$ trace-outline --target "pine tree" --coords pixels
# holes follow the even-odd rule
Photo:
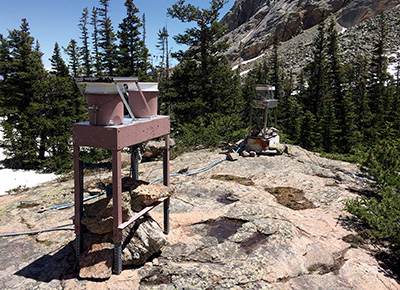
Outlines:
[[[306,113],[304,120],[304,122],[309,122],[307,127],[311,130],[313,130],[304,135],[313,140],[303,140],[303,143],[313,147],[305,147],[308,148],[321,148],[326,151],[331,152],[336,149],[337,122],[334,110],[334,102],[333,97],[329,92],[329,80],[326,73],[328,69],[326,44],[325,21],[322,21],[318,27],[318,34],[314,42],[313,60],[306,68],[306,72],[308,75],[308,87],[305,94],[302,94],[302,105]],[[313,142],[318,135],[319,139],[317,142]],[[319,126],[313,126],[315,121]],[[315,117],[310,117],[312,113]]]
[[[289,95],[288,100],[288,109],[287,107],[288,118],[286,122],[284,124],[283,129],[286,134],[291,141],[296,144],[300,143],[302,137],[301,133],[303,120],[304,118],[302,109],[295,95]]]
[[[335,115],[335,111],[334,98],[329,94],[327,94],[322,98],[318,121],[319,125],[320,145],[325,152],[336,152],[338,148],[336,143],[338,134],[337,120]]]
[[[300,146],[307,149],[317,149],[319,146],[320,139],[319,132],[317,128],[317,123],[315,115],[309,110],[305,109],[304,117],[303,117],[301,129],[301,133]]]
[[[275,86],[275,98],[279,100],[280,100],[283,92],[282,91],[282,74],[278,51],[279,47],[279,38],[277,34],[276,34],[274,38],[273,46],[272,51],[272,55],[270,60],[270,64],[272,68],[270,80],[271,80],[271,85]]]
[[[53,171],[62,172],[66,170],[70,170],[72,166],[71,143],[72,132],[71,127],[73,123],[87,119],[87,111],[85,107],[86,102],[76,86],[72,77],[68,74],[68,69],[64,61],[60,55],[58,45],[56,44],[51,60],[52,66],[52,73],[47,79],[45,86],[45,95],[43,99],[41,120],[43,120],[43,126],[41,130],[40,145],[40,158],[41,162],[40,167],[47,171]]]
[[[354,85],[350,87],[350,92],[352,100],[355,105],[355,115],[357,116],[355,124],[360,135],[359,139],[360,143],[364,144],[368,143],[369,136],[372,136],[370,131],[372,127],[372,115],[369,103],[368,94],[368,60],[363,56],[358,56],[357,59],[351,68],[350,74],[348,78],[352,81]]]
[[[102,75],[102,62],[100,53],[99,48],[99,31],[98,8],[94,7],[93,7],[92,11],[91,20],[90,24],[93,26],[92,41],[93,48],[93,52],[94,66],[95,74],[99,76]]]
[[[247,75],[246,77],[249,81],[251,84],[252,87],[256,84],[269,84],[272,82],[271,79],[271,71],[270,66],[266,58],[263,58],[261,62],[257,63],[256,64],[250,71]],[[253,100],[254,96],[253,94],[252,98]]]
[[[61,57],[61,53],[60,48],[57,42],[56,41],[54,48],[52,57],[50,58],[51,66],[52,64],[51,73],[56,76],[60,76],[64,77],[69,75],[68,68],[65,63],[63,59]]]
[[[372,59],[370,64],[369,81],[370,84],[368,90],[369,103],[373,118],[372,122],[373,126],[370,138],[373,140],[382,135],[382,129],[386,127],[386,122],[391,111],[392,103],[393,100],[391,95],[388,90],[386,85],[390,79],[390,76],[387,71],[388,62],[385,48],[386,44],[387,30],[385,18],[383,12],[379,19],[378,28],[378,38],[373,51]]]
[[[346,210],[353,214],[361,219],[369,230],[370,236],[378,242],[383,242],[390,247],[394,254],[400,253],[400,197],[399,193],[400,187],[400,177],[399,173],[400,169],[400,140],[397,134],[393,131],[389,130],[388,135],[384,138],[379,140],[368,150],[365,158],[362,163],[363,170],[367,171],[369,175],[373,176],[378,193],[374,196],[363,196],[359,198],[346,201]]]
[[[43,102],[44,91],[42,86],[45,82],[47,74],[41,61],[42,54],[39,50],[38,44],[34,48],[34,39],[30,34],[29,29],[29,25],[26,19],[22,19],[20,30],[15,30],[9,31],[8,42],[9,57],[7,57],[7,74],[2,83],[2,104],[4,119],[2,123],[4,135],[4,141],[3,145],[9,158],[6,164],[10,167],[17,168],[35,168],[39,160],[39,149],[40,133],[43,123],[40,119],[41,112],[37,110]]]
[[[318,29],[318,34],[314,42],[313,60],[305,69],[306,73],[308,77],[308,86],[307,93],[302,101],[304,105],[304,107],[317,117],[318,117],[322,99],[326,94],[328,85],[327,84],[326,71],[327,71],[326,48],[325,23],[324,21],[319,24]]]
[[[116,49],[115,40],[116,40],[112,25],[111,20],[108,14],[109,8],[109,0],[100,0],[101,8],[99,8],[99,14],[100,18],[99,23],[100,26],[99,33],[100,36],[98,44],[102,51],[100,55],[102,56],[102,62],[104,65],[104,70],[105,74],[112,76],[115,72],[116,65],[115,60],[116,62],[116,54],[115,56]]]
[[[166,74],[167,74],[169,68],[165,67],[167,66],[168,50],[168,39],[169,35],[166,27],[162,27],[157,34],[158,38],[158,42],[156,46],[160,51],[161,53],[161,60],[159,65],[160,69],[160,77],[161,79],[165,78],[166,79],[167,78]]]
[[[6,38],[5,39],[1,33],[0,36],[0,116],[3,116],[3,106],[4,108],[3,102],[4,98],[3,87],[5,82],[4,81],[7,77],[9,74],[9,70],[10,70],[9,66],[11,62],[9,52],[9,45]]]
[[[143,38],[143,42],[145,46],[146,44],[146,16],[144,12],[142,16],[143,32],[142,36]]]
[[[281,97],[279,100],[279,105],[278,109],[279,111],[278,124],[282,124],[278,128],[282,131],[279,133],[289,140],[294,143],[298,143],[300,140],[302,120],[303,120],[303,114],[302,109],[298,101],[298,92],[294,92],[294,84],[293,75],[291,71],[288,77],[284,77],[282,81],[282,92]]]
[[[88,9],[87,7],[83,9],[82,16],[81,16],[79,25],[78,25],[81,31],[81,35],[80,39],[82,40],[82,46],[80,49],[80,55],[82,56],[83,64],[82,66],[83,68],[82,74],[88,76],[92,74],[91,56],[90,55],[89,43],[88,28],[87,29],[89,13],[88,15]]]
[[[173,97],[173,112],[175,117],[174,124],[175,128],[187,143],[192,145],[201,143],[206,145],[217,144],[221,139],[229,140],[240,137],[244,132],[239,130],[243,125],[239,112],[244,104],[239,87],[239,79],[230,68],[226,58],[221,54],[229,46],[224,42],[217,42],[226,31],[218,20],[220,10],[227,1],[223,0],[214,0],[210,2],[210,9],[201,9],[190,4],[185,5],[185,1],[181,0],[167,10],[170,16],[186,23],[194,22],[195,27],[186,30],[185,34],[179,34],[173,38],[180,44],[184,44],[190,47],[186,52],[179,51],[176,55],[181,62],[173,75],[171,80],[175,93]]]
[[[352,97],[349,92],[349,87],[345,79],[345,75],[340,53],[338,34],[335,28],[336,23],[332,18],[327,31],[327,61],[328,65],[327,70],[329,86],[328,91],[330,98],[334,103],[332,108],[335,114],[330,117],[337,119],[336,120],[338,128],[333,128],[336,132],[335,140],[337,141],[337,148],[331,148],[331,150],[337,150],[341,153],[349,153],[354,147],[358,139],[358,134],[355,122],[356,122],[355,107]]]
[[[118,74],[122,76],[135,76],[143,78],[146,74],[149,67],[147,59],[148,55],[148,51],[143,41],[140,37],[140,33],[139,28],[143,26],[140,19],[136,14],[139,13],[139,9],[135,5],[132,0],[126,0],[124,4],[127,10],[127,15],[119,26],[119,30],[117,34],[120,41],[119,48],[119,61]]]
[[[400,108],[400,50],[397,54],[397,65],[396,80],[394,86],[395,88],[393,104],[392,108],[393,108],[392,112],[393,122],[393,127],[398,129],[397,130],[397,134],[400,135],[400,110],[397,108]]]
[[[8,74],[9,68],[8,66],[11,60],[10,61],[9,48],[9,42],[8,44],[6,37],[5,39],[1,33],[0,36],[0,76],[4,79],[6,78]]]
[[[171,102],[170,89],[169,60],[170,56],[169,47],[169,36],[168,32],[167,27],[164,27],[158,31],[158,43],[156,46],[161,52],[161,59],[158,70],[158,74],[159,88],[160,93],[159,94],[159,98],[161,105],[161,109],[165,108],[168,114],[172,113],[171,112],[171,106],[170,108]]]
[[[80,63],[80,58],[79,49],[77,45],[77,42],[73,39],[71,39],[69,43],[69,44],[65,50],[68,56],[69,60],[69,67],[73,76],[75,77],[79,75],[81,70]]]
[[[47,153],[48,157],[43,159],[41,167],[50,172],[63,172],[72,168],[72,157],[71,153],[72,145],[72,136],[71,127],[73,123],[81,121],[87,120],[87,111],[85,107],[86,101],[80,93],[75,84],[71,76],[57,76],[53,75],[48,78],[47,84],[46,107],[44,117],[47,122],[42,131],[43,139],[42,137],[44,147]]]

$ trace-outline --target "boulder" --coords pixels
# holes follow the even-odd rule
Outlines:
[[[275,144],[271,144],[269,147],[270,150],[276,150],[278,154],[284,154],[282,153],[287,152],[287,146],[285,144],[277,143],[273,143]]]
[[[161,198],[168,196],[172,193],[172,189],[160,184],[142,184],[142,185],[131,187],[131,208],[135,211],[139,211],[143,209],[143,208],[152,204]]]
[[[150,141],[148,142],[147,142],[143,156],[145,158],[151,159],[152,158],[156,158],[162,155],[163,151],[165,148],[165,141]],[[170,139],[170,148],[175,146],[175,143],[173,139]]]
[[[92,240],[88,242],[88,248],[80,257],[80,264],[79,277],[82,279],[107,279],[111,277],[112,273],[113,256],[113,252],[114,246],[110,239],[109,235],[96,235]]]
[[[159,184],[148,184],[148,182],[133,179],[129,177],[125,177],[122,181],[122,217],[123,221],[127,220],[136,212],[140,211],[145,207],[155,202],[163,197],[169,196],[173,191],[173,189]],[[82,224],[86,225],[90,232],[97,234],[103,234],[112,232],[113,226],[112,216],[113,212],[113,201],[111,197],[106,197],[92,203],[85,204],[82,219]]]
[[[123,245],[125,246],[122,251],[122,261],[123,265],[128,265],[137,266],[142,265],[153,255],[161,251],[161,249],[166,243],[166,237],[158,223],[152,219],[149,215],[145,215],[140,219],[128,226],[123,232]]]
[[[233,161],[238,160],[239,154],[239,153],[234,152],[230,152],[229,154],[228,152],[226,156],[228,157],[226,159],[230,161]]]
[[[160,226],[148,214],[141,218],[124,229],[122,233],[123,238],[122,243],[123,247],[122,252],[122,265],[140,266],[146,263],[149,258],[155,254],[161,251],[162,247],[166,244],[166,238]],[[83,252],[80,258],[80,266],[79,277],[83,279],[109,279],[112,274],[114,247],[111,234],[97,235],[88,240],[87,250]]]
[[[87,227],[90,232],[97,234],[103,234],[107,233],[112,232],[113,228],[113,201],[111,197],[106,197],[91,203],[84,204],[84,207],[82,219],[82,223]],[[124,221],[129,219],[133,214],[130,204],[131,202],[131,197],[129,193],[125,192],[122,196],[122,218]]]

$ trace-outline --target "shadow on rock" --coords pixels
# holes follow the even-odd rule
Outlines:
[[[337,223],[347,230],[352,231],[356,231],[358,232],[363,230],[364,228],[361,220],[354,216],[344,216],[340,215],[337,221]]]
[[[71,242],[59,250],[55,253],[51,255],[45,255],[15,273],[15,275],[33,279],[37,281],[49,282],[55,279],[60,280],[66,276],[76,275],[75,272],[76,267],[75,252]]]
[[[400,282],[400,258],[396,255],[392,253],[390,254],[387,252],[382,251],[375,254],[375,257],[378,261],[381,267],[380,271],[382,271],[383,272],[385,276],[392,278]]]

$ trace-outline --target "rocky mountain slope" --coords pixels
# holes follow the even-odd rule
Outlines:
[[[171,197],[170,233],[166,237],[167,243],[159,254],[140,267],[124,267],[121,275],[104,280],[80,279],[74,261],[73,232],[69,230],[11,237],[0,237],[0,253],[2,260],[0,267],[0,289],[238,289],[400,289],[398,277],[386,264],[375,255],[376,248],[357,239],[355,230],[358,223],[343,210],[343,199],[355,197],[366,188],[365,179],[356,165],[324,158],[295,146],[290,146],[290,153],[276,156],[241,157],[235,162],[226,161],[201,174],[188,177],[173,177],[171,180],[176,192]],[[71,223],[73,208],[35,212],[41,208],[70,202],[73,198],[73,181],[68,179],[49,182],[42,186],[18,194],[0,197],[0,233],[35,230]],[[171,172],[174,173],[184,168],[191,172],[204,168],[226,156],[217,151],[200,150],[182,155],[171,162]],[[161,161],[140,163],[140,178],[149,181],[162,175]],[[84,178],[88,185],[109,178],[110,172],[98,172]],[[149,213],[158,223],[162,225],[162,206]],[[123,169],[124,176],[128,174],[128,169]]]
[[[228,28],[228,33],[224,39],[231,45],[227,55],[234,65],[245,64],[256,58],[268,53],[275,34],[279,36],[282,48],[290,45],[289,41],[296,43],[296,54],[300,61],[308,56],[302,50],[303,46],[310,44],[315,35],[316,27],[324,16],[336,18],[339,32],[344,28],[352,28],[379,14],[383,11],[387,11],[388,27],[389,31],[393,33],[399,33],[399,22],[390,11],[395,7],[400,4],[399,0],[324,0],[320,1],[310,0],[237,0],[231,10],[223,17],[222,21]],[[364,44],[371,44],[363,40],[364,34],[371,34],[373,27],[370,20],[365,30],[360,30],[360,26],[354,30],[359,32],[351,37],[359,42],[364,42],[359,46],[366,51]],[[392,50],[400,49],[400,44],[398,40],[396,45],[388,47]],[[399,40],[398,34],[394,39]],[[290,53],[291,49],[287,49]]]

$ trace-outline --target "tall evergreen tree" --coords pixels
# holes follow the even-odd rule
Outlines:
[[[245,132],[238,131],[243,124],[239,112],[243,105],[243,99],[240,93],[239,84],[239,79],[230,68],[226,58],[222,53],[229,46],[224,42],[216,42],[223,36],[225,29],[218,20],[220,10],[227,1],[223,0],[211,0],[209,9],[201,9],[190,4],[185,4],[185,0],[180,0],[167,10],[170,16],[186,23],[195,23],[194,27],[187,29],[184,34],[179,34],[173,38],[180,44],[184,44],[190,47],[186,52],[179,51],[176,55],[181,62],[171,79],[175,94],[172,101],[174,106],[173,111],[175,118],[174,126],[189,144],[215,144],[222,139],[227,139],[237,138]]]
[[[144,45],[146,45],[146,35],[147,37],[146,32],[146,17],[145,13],[143,13],[142,18],[143,33],[142,36]]]
[[[143,26],[140,19],[136,14],[139,13],[139,9],[135,5],[132,0],[126,0],[124,5],[125,5],[127,11],[127,15],[119,26],[119,29],[117,34],[120,41],[119,48],[119,61],[118,74],[122,76],[135,76],[143,78],[146,74],[149,65],[147,60],[148,54],[148,50],[145,46],[144,41],[140,38],[140,34],[139,28]]]
[[[358,134],[355,122],[356,117],[355,112],[355,106],[349,91],[349,87],[345,79],[345,75],[340,53],[338,34],[335,28],[336,22],[331,18],[327,33],[327,72],[329,85],[328,92],[330,98],[334,103],[332,107],[334,115],[330,116],[335,118],[337,123],[336,134],[337,149],[331,147],[331,150],[337,150],[342,153],[349,153],[354,147],[357,142]]]
[[[159,65],[160,69],[161,78],[166,77],[164,73],[165,71],[165,73],[170,69],[166,67],[168,62],[167,59],[169,57],[168,48],[168,39],[169,35],[166,27],[162,27],[157,34],[158,38],[158,42],[156,46],[160,51],[161,53],[161,60]]]
[[[372,122],[373,126],[370,138],[373,140],[382,133],[382,129],[386,127],[386,122],[391,111],[392,101],[393,100],[391,95],[387,89],[387,84],[390,78],[390,76],[387,71],[388,63],[385,46],[386,46],[387,29],[386,25],[385,16],[383,12],[379,19],[378,28],[378,36],[372,56],[372,60],[370,64],[369,83],[368,93],[370,106],[372,114],[373,120]]]
[[[8,44],[6,37],[5,39],[1,33],[0,35],[0,76],[4,79],[6,78],[8,74],[9,68],[8,66],[10,62],[9,47],[9,42]]]
[[[68,56],[69,60],[69,67],[73,77],[75,77],[79,75],[81,70],[80,63],[80,58],[79,49],[77,43],[74,39],[71,39],[69,43],[69,44],[65,50]]]
[[[159,95],[162,107],[160,109],[165,108],[168,114],[172,113],[171,112],[171,108],[170,83],[169,60],[170,56],[169,47],[169,36],[168,31],[166,26],[159,30],[158,34],[158,44],[155,46],[161,51],[161,60],[158,68],[158,72],[159,90],[160,91]]]
[[[271,58],[270,60],[270,64],[272,69],[271,74],[271,83],[275,88],[275,98],[279,100],[280,100],[283,93],[282,88],[282,74],[278,51],[279,47],[279,38],[277,34],[276,34],[274,38],[274,39]]]
[[[312,113],[316,116],[319,114],[322,99],[326,94],[328,85],[327,82],[326,69],[327,71],[326,48],[325,21],[324,21],[319,24],[318,29],[318,34],[314,42],[313,61],[305,68],[308,78],[308,86],[307,93],[304,97],[303,102],[304,106]]]
[[[297,143],[300,138],[300,133],[302,117],[302,109],[298,101],[298,92],[294,92],[294,81],[292,72],[290,71],[287,77],[283,77],[282,81],[282,93],[279,100],[278,113],[278,127],[281,131],[281,135],[291,141]]]
[[[60,76],[64,77],[69,75],[68,68],[65,63],[61,56],[61,53],[60,48],[57,42],[56,41],[54,48],[52,57],[50,58],[50,62],[52,66],[51,71],[51,73],[55,75],[56,76]]]
[[[71,142],[71,127],[74,122],[86,120],[87,111],[84,106],[85,100],[84,100],[68,72],[68,69],[60,55],[58,45],[56,44],[51,60],[52,66],[52,73],[47,78],[44,88],[44,94],[40,109],[42,125],[40,132],[40,140],[39,155],[40,163],[38,166],[47,171],[62,171],[71,169],[72,161],[72,157],[70,153],[72,145]]]
[[[305,69],[308,76],[308,87],[305,93],[301,95],[302,99],[303,107],[306,112],[304,120],[307,123],[310,130],[315,130],[307,133],[308,138],[312,138],[313,140],[303,140],[304,144],[318,148],[322,148],[327,151],[331,151],[335,149],[335,140],[337,129],[337,123],[334,113],[334,101],[332,97],[328,92],[329,82],[326,72],[328,67],[327,59],[326,42],[325,21],[322,21],[318,27],[318,34],[314,42],[313,60]],[[314,141],[316,137],[320,138],[316,143]],[[319,126],[314,126],[315,122]],[[305,147],[309,148],[313,147]]]
[[[102,62],[100,53],[99,40],[99,25],[98,12],[98,8],[94,7],[93,7],[92,11],[91,20],[90,24],[93,26],[92,40],[93,50],[94,70],[96,75],[101,75],[102,73]]]
[[[0,116],[3,116],[3,104],[2,106],[4,95],[3,91],[4,81],[7,77],[8,76],[10,67],[9,66],[11,61],[10,60],[9,49],[9,45],[6,38],[5,39],[1,33],[0,36]]]
[[[293,95],[288,95],[287,110],[286,108],[288,119],[284,122],[283,129],[285,134],[286,134],[290,141],[294,142],[295,144],[299,144],[302,137],[301,133],[303,118],[304,120],[302,109],[298,101],[297,96]]]
[[[66,66],[60,55],[60,48],[56,42],[51,60],[52,65],[51,75],[46,72],[41,61],[42,54],[38,42],[34,46],[34,38],[30,35],[28,22],[23,18],[20,29],[9,31],[9,36],[4,42],[6,49],[2,52],[8,55],[4,57],[5,77],[1,84],[1,94],[0,103],[4,117],[2,124],[4,135],[4,141],[2,145],[6,150],[7,158],[5,165],[12,168],[41,169],[51,171],[70,168],[72,163],[71,148],[71,123],[86,119],[87,112],[84,106],[84,100],[69,74]]]
[[[89,42],[88,27],[87,29],[89,14],[87,6],[83,11],[81,16],[79,25],[78,25],[81,31],[81,35],[80,39],[82,40],[82,46],[80,49],[80,53],[82,57],[83,62],[82,69],[83,67],[82,74],[88,76],[92,74],[91,56],[90,55]]]
[[[305,148],[310,149],[317,149],[319,148],[320,136],[317,121],[315,116],[310,110],[306,109],[304,109],[305,111],[304,116],[302,121],[300,145]]]
[[[350,92],[353,101],[355,105],[356,124],[357,130],[360,135],[360,142],[363,143],[369,142],[367,140],[371,135],[370,131],[372,127],[372,115],[369,102],[368,95],[368,60],[363,56],[358,56],[357,59],[353,65],[348,78],[353,81],[353,85],[350,88]]]
[[[112,25],[111,20],[108,14],[109,8],[109,0],[100,0],[101,7],[99,9],[99,15],[100,17],[99,22],[100,26],[99,33],[100,36],[98,45],[102,50],[101,57],[102,55],[102,62],[104,65],[104,70],[105,74],[112,76],[115,72],[116,64],[116,47],[115,43],[116,39],[113,29]]]
[[[400,110],[397,108],[400,108],[400,51],[398,51],[397,56],[397,68],[396,75],[395,80],[396,78],[395,84],[395,88],[394,99],[392,108],[393,108],[392,112],[393,116],[393,127],[398,129],[397,130],[399,136],[400,134]]]
[[[41,59],[42,55],[37,47],[34,47],[34,38],[30,35],[28,23],[26,19],[22,19],[20,30],[15,30],[9,31],[8,41],[9,55],[7,59],[7,74],[2,83],[2,93],[1,106],[5,117],[2,123],[4,135],[4,141],[3,146],[6,150],[6,154],[9,156],[8,165],[15,168],[32,168],[36,167],[39,157],[38,150],[38,143],[40,139],[40,131],[43,123],[40,119],[41,114],[40,109],[43,102],[43,87],[47,74],[44,69]]]

